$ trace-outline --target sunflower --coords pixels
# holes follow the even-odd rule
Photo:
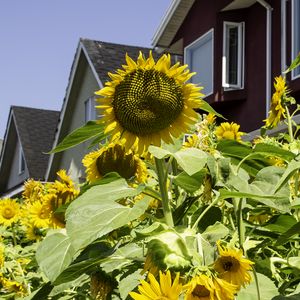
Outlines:
[[[172,300],[178,300],[180,295],[182,291],[182,286],[179,282],[179,274],[178,272],[172,284],[171,274],[169,269],[166,274],[159,272],[160,282],[156,280],[153,274],[149,273],[148,277],[149,283],[143,280],[141,281],[141,285],[138,286],[139,293],[133,292],[128,293],[133,299],[138,300],[151,300],[155,299]]]
[[[1,269],[4,265],[5,259],[5,248],[4,244],[0,243],[0,267]]]
[[[164,54],[156,63],[154,60],[151,51],[147,59],[140,53],[136,63],[126,54],[126,65],[123,65],[123,70],[119,69],[115,74],[107,73],[112,80],[106,83],[105,87],[95,94],[104,97],[97,99],[99,104],[97,108],[101,110],[104,115],[104,120],[106,127],[104,132],[112,134],[112,140],[121,140],[127,149],[133,148],[140,154],[146,152],[149,145],[160,146],[162,140],[167,143],[173,143],[172,136],[176,138],[189,130],[190,126],[196,122],[198,116],[193,108],[200,108],[203,100],[199,99],[204,95],[200,93],[202,87],[198,87],[191,83],[184,83],[195,74],[186,70],[187,65],[182,66],[178,63],[172,66],[170,55]]]
[[[52,228],[64,228],[65,226],[65,216],[64,212],[56,212],[56,210],[64,204],[62,198],[58,197],[61,196],[58,194],[59,195],[52,193],[45,195],[43,199],[43,203],[48,206],[50,211],[49,222],[49,226]]]
[[[27,216],[31,221],[34,226],[40,228],[48,228],[50,224],[50,221],[52,210],[51,206],[47,203],[45,203],[41,201],[36,201],[31,204],[27,206]]]
[[[26,229],[25,234],[27,239],[31,241],[39,241],[43,238],[45,234],[44,233],[45,230],[42,229],[35,226],[31,222],[27,222],[26,227]]]
[[[107,146],[105,146],[98,150],[93,152],[89,153],[84,157],[82,162],[86,169],[87,181],[92,182],[103,177],[105,175],[110,172],[116,172],[123,177],[128,180],[134,178],[139,182],[145,182],[147,178],[147,168],[144,162],[136,155],[130,150],[126,151],[124,147],[119,144],[112,143]]]
[[[4,278],[1,279],[2,287],[3,289],[8,292],[13,292],[17,294],[19,296],[25,296],[27,293],[27,291],[23,284],[20,283],[16,281],[12,281],[8,279]]]
[[[228,139],[232,140],[241,141],[241,136],[245,134],[243,132],[239,132],[240,125],[237,124],[233,122],[229,123],[230,122],[223,122],[216,128],[215,133],[218,139]]]
[[[32,179],[28,179],[24,184],[24,190],[22,195],[25,200],[26,201],[33,202],[37,200],[40,200],[43,194],[44,190],[44,186],[40,181],[36,181]]]
[[[285,108],[283,107],[283,103],[285,99],[287,96],[288,92],[285,79],[281,76],[277,77],[275,77],[275,80],[274,85],[275,91],[273,95],[272,96],[271,105],[268,118],[263,121],[266,123],[266,127],[270,129],[276,127],[280,120],[281,121],[284,117],[285,119]]]
[[[0,224],[2,224],[5,226],[11,226],[11,225],[19,220],[21,215],[21,212],[19,204],[14,200],[7,198],[3,198],[5,199],[0,200]]]
[[[222,279],[226,280],[228,282],[238,286],[239,289],[241,286],[245,287],[245,285],[250,283],[251,280],[251,276],[249,272],[252,268],[253,262],[243,257],[242,249],[230,248],[226,248],[221,246],[219,242],[217,244],[219,255],[217,259],[214,264],[214,268],[219,274],[218,276]]]
[[[221,300],[231,300],[235,299],[235,294],[236,294],[238,290],[238,286],[230,283],[225,280],[215,277],[213,279],[214,282],[216,299]]]

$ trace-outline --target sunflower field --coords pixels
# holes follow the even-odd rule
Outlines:
[[[151,52],[147,58],[141,52],[136,61],[126,55],[126,63],[114,73],[109,73],[110,81],[97,93],[97,109],[102,118],[89,122],[66,137],[52,152],[60,152],[90,139],[90,151],[81,161],[86,171],[86,182],[77,185],[63,169],[59,171],[55,182],[43,183],[32,180],[25,182],[21,199],[1,199],[0,204],[0,291],[1,299],[63,299],[206,300],[300,300],[300,141],[298,137],[299,126],[294,119],[300,108],[291,94],[284,76],[276,76],[269,114],[259,136],[249,140],[238,124],[226,120],[203,100],[202,88],[189,82],[194,73],[189,72],[187,65],[171,64],[171,55],[164,54],[155,62]],[[267,133],[281,124],[283,129],[280,133],[271,136]],[[286,71],[287,73],[300,64],[298,57]]]

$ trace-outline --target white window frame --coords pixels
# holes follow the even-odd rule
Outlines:
[[[25,172],[25,160],[23,151],[21,145],[19,148],[19,165],[18,167],[19,175]],[[24,162],[24,166],[22,166],[22,161]]]
[[[297,54],[295,50],[294,37],[296,33],[295,24],[295,1],[299,1],[298,5],[300,5],[300,1],[298,0],[292,0],[291,7],[291,27],[292,31],[291,36],[291,61],[293,61],[295,59],[297,55],[300,51],[300,49],[298,49]],[[291,79],[293,80],[299,78],[300,78],[300,73],[296,75],[295,72],[295,68],[291,73]],[[300,29],[298,29],[298,33],[296,34],[300,35]],[[296,17],[300,18],[300,14]]]
[[[97,116],[97,114],[95,106],[95,97],[93,96],[89,97],[84,103],[85,119],[85,123],[87,123],[89,121],[95,120]]]
[[[245,46],[245,22],[229,22],[225,21],[223,24],[223,45],[222,68],[222,86],[226,90],[240,89],[244,89],[244,74]],[[238,27],[238,53],[237,80],[237,84],[231,84],[228,82],[229,64],[229,51],[228,34],[229,30],[228,29],[234,27]]]
[[[194,48],[198,47],[202,44],[206,43],[207,41],[210,37],[211,35],[212,43],[212,62],[211,60],[212,68],[212,76],[211,80],[212,84],[212,87],[211,91],[207,92],[205,92],[205,96],[204,98],[213,94],[214,92],[214,28],[212,28],[209,30],[197,39],[190,44],[184,48],[184,63],[190,66],[191,62],[190,61],[191,59],[189,51],[193,49]],[[190,70],[193,72],[194,72],[194,70]]]

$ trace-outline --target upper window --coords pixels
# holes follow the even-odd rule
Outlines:
[[[191,82],[197,84],[205,88],[201,91],[207,96],[213,93],[213,28],[202,36],[201,37],[185,48],[185,63],[188,64],[191,71],[197,73],[191,78]]]
[[[297,56],[300,51],[300,0],[293,0],[292,3],[292,60],[294,60]],[[300,77],[300,66],[292,70],[292,79],[294,79]]]
[[[224,22],[223,33],[223,46],[222,69],[222,86],[229,89],[242,89],[244,86],[244,26],[244,22],[238,23],[228,22]]]
[[[23,151],[21,146],[20,145],[19,152],[19,174],[22,174],[25,170],[25,161]]]
[[[95,102],[95,98],[93,97],[89,97],[85,102],[85,122],[86,122],[97,119],[96,118],[96,113]]]

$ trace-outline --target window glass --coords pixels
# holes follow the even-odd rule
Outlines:
[[[95,102],[95,98],[93,97],[91,97],[85,101],[85,122],[86,122],[97,119],[96,118],[96,113]]]

